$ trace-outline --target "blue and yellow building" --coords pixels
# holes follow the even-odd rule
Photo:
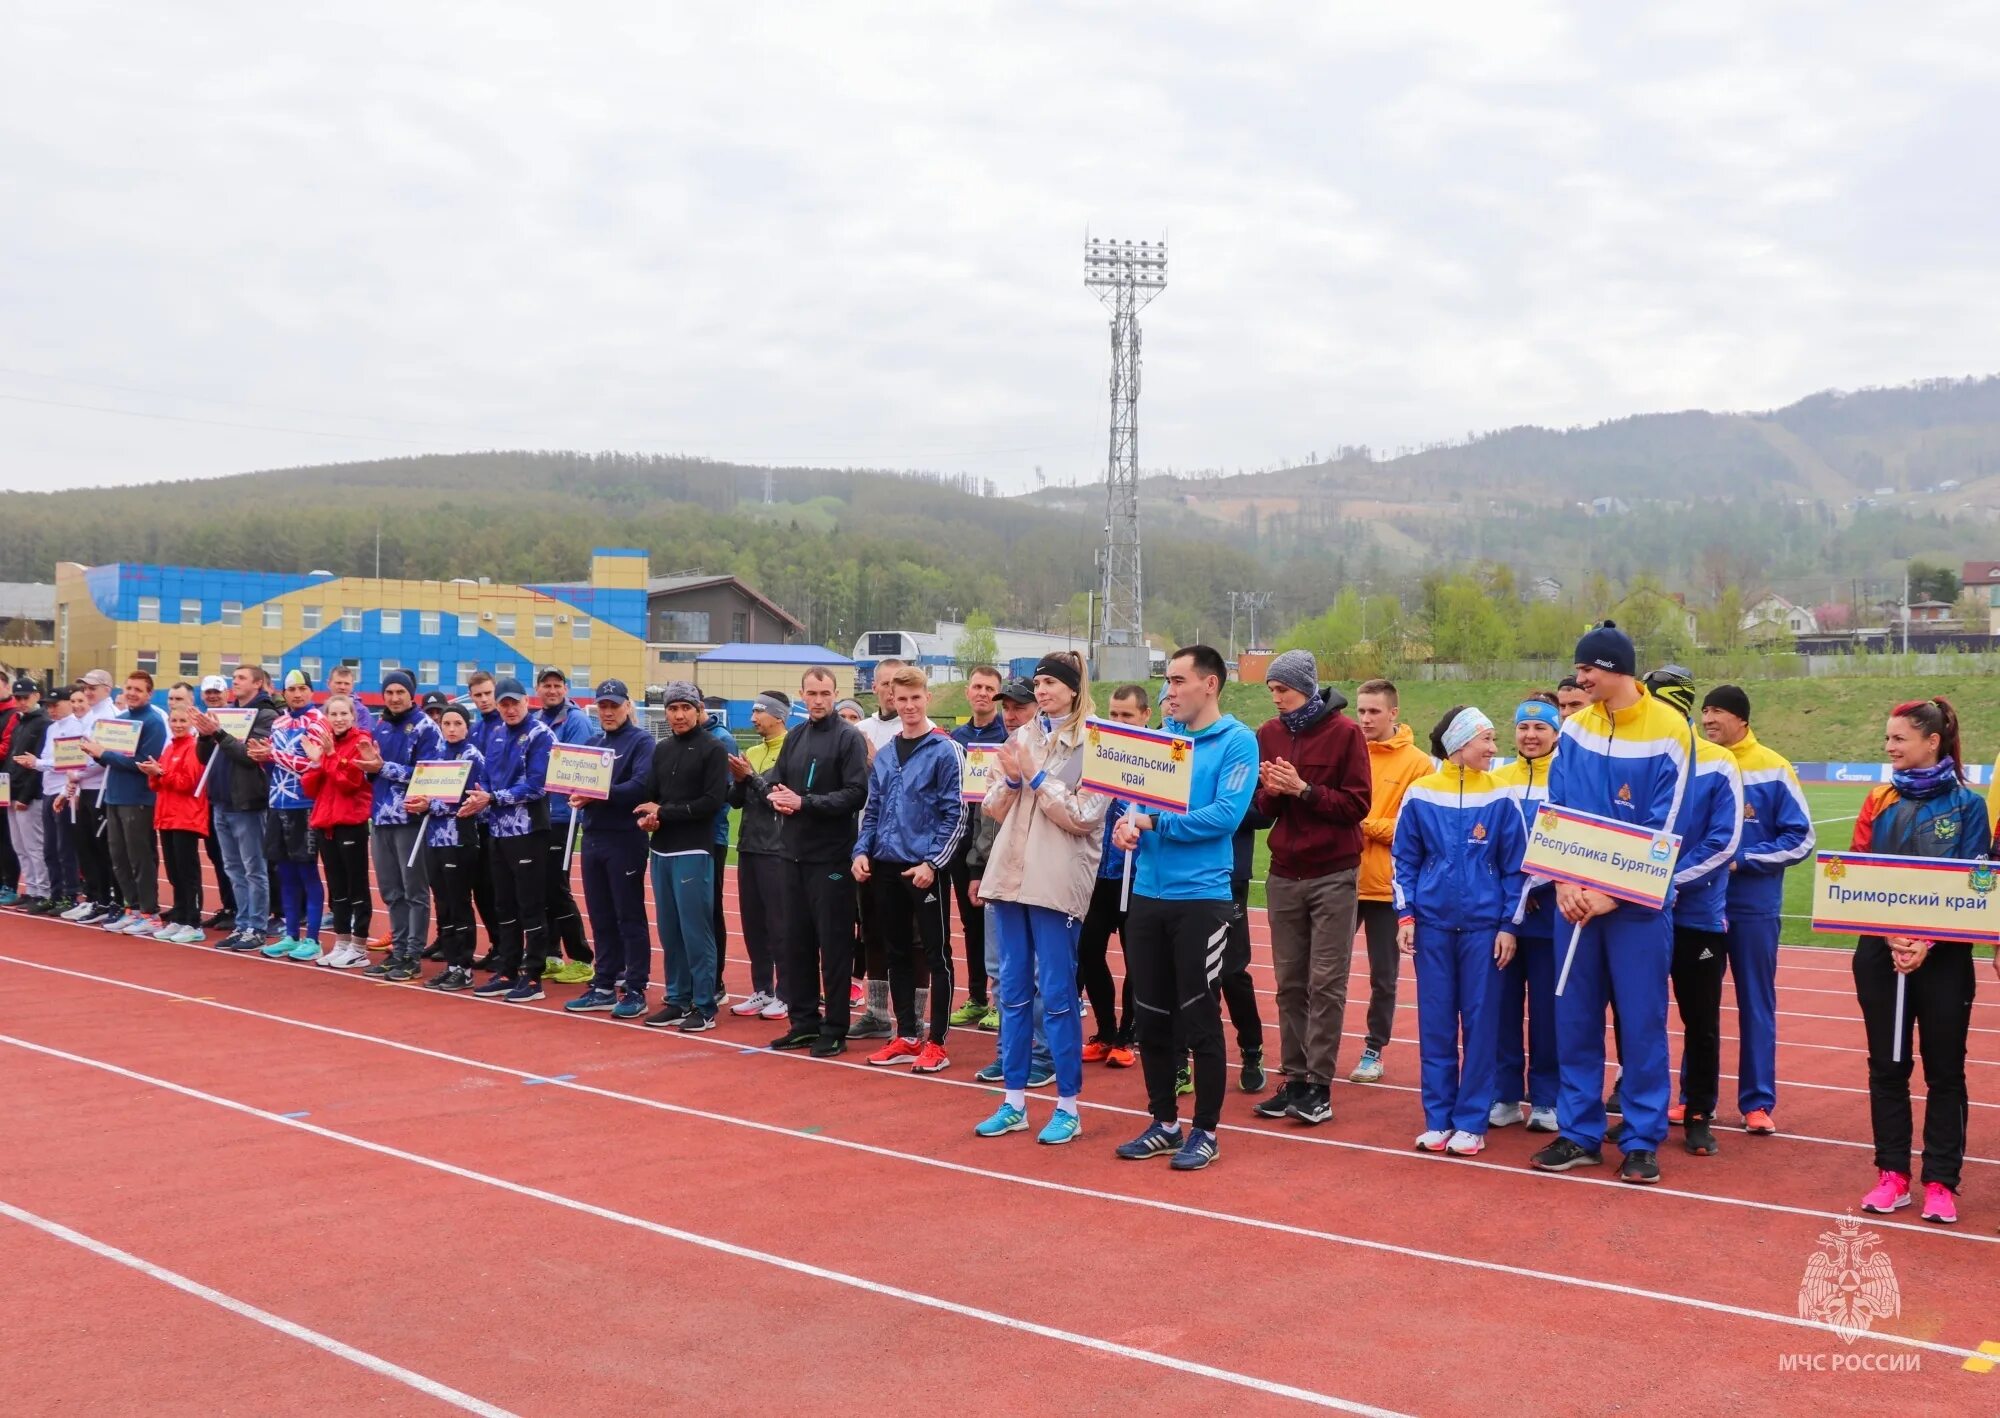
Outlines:
[[[240,571],[122,563],[93,566],[62,562],[57,568],[55,636],[59,679],[71,679],[96,667],[120,676],[136,668],[152,673],[160,687],[212,673],[229,674],[239,663],[261,664],[275,676],[302,668],[320,685],[337,665],[353,666],[359,690],[373,692],[388,669],[406,669],[423,688],[459,693],[475,668],[532,682],[540,668],[563,668],[581,696],[605,677],[624,679],[638,695],[646,679],[648,558],[644,551],[607,548],[593,551],[589,581],[516,585],[461,578],[447,582]]]

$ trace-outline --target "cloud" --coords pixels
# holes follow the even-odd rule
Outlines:
[[[1197,4],[918,7],[871,3],[402,7],[365,1],[322,16],[245,5],[44,7],[19,21],[0,60],[0,306],[11,338],[0,361],[0,484],[17,487],[120,482],[436,449],[525,445],[689,452],[736,459],[964,469],[1022,488],[1040,464],[1055,478],[1101,474],[1107,355],[1103,315],[1080,285],[1083,233],[1172,239],[1170,289],[1147,313],[1140,446],[1147,467],[1255,467],[1358,441],[1383,449],[1528,421],[1564,425],[1664,407],[1769,407],[1815,389],[1990,369],[2000,287],[1985,249],[2000,22],[1985,8],[1685,4],[1630,13],[1572,3],[1254,10]]]

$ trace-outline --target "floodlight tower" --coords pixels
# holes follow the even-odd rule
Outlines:
[[[1149,655],[1143,633],[1141,551],[1138,508],[1137,407],[1140,384],[1141,335],[1136,313],[1164,290],[1167,277],[1167,244],[1086,237],[1085,284],[1111,313],[1110,418],[1105,535],[1101,557],[1102,631],[1096,674],[1101,681],[1142,680],[1149,678]]]

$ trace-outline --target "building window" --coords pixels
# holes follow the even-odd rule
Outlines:
[[[179,609],[179,619],[182,624],[198,624],[201,620],[201,602],[197,599],[181,599]]]
[[[387,658],[379,660],[378,678],[400,669],[401,665],[399,660]]]
[[[343,607],[341,614],[341,627],[344,632],[355,633],[361,632],[363,628],[362,619],[362,609],[355,607]]]
[[[241,665],[241,653],[228,653],[221,656],[219,671],[226,677],[233,676],[234,671]]]
[[[301,605],[301,629],[308,631],[316,631],[321,628],[323,611],[322,607],[315,605]]]
[[[735,642],[744,641],[747,637],[747,627],[748,617],[746,612],[732,612],[731,617],[731,640]]]
[[[477,663],[473,661],[461,661],[457,663],[455,686],[461,688],[467,686],[471,677],[478,669]]]
[[[275,680],[282,674],[282,663],[277,659],[265,659],[260,662],[262,669]]]
[[[156,674],[158,669],[158,651],[154,649],[141,649],[136,652],[135,664],[137,669],[150,674]]]
[[[223,601],[220,608],[220,623],[225,626],[242,626],[242,606],[240,602],[230,601]]]
[[[421,660],[418,665],[418,673],[417,677],[421,686],[436,687],[439,682],[440,666],[437,660]]]
[[[497,634],[504,638],[512,638],[516,632],[516,615],[508,613],[504,613],[497,616]]]
[[[685,612],[663,611],[658,614],[658,639],[665,643],[708,643],[709,615],[705,612]]]
[[[179,675],[185,679],[191,679],[199,676],[199,656],[197,652],[183,650],[179,656]]]
[[[497,662],[492,669],[496,678],[518,677],[518,665],[514,662]]]
[[[427,636],[438,636],[441,632],[441,613],[436,611],[422,611],[419,618],[420,622],[420,634]]]
[[[393,610],[385,609],[380,614],[380,631],[386,635],[400,635],[402,631],[402,613],[400,609]]]
[[[535,615],[534,620],[534,634],[536,639],[553,639],[554,620],[552,615]]]
[[[283,626],[283,605],[275,603],[270,603],[262,606],[262,628],[266,630],[281,630]]]
[[[299,663],[301,671],[317,683],[321,676],[322,662],[319,657],[314,656],[310,657],[302,657]]]
[[[458,634],[461,638],[471,638],[479,635],[479,623],[476,615],[468,614],[461,614],[457,616]]]
[[[590,617],[582,615],[573,616],[571,635],[573,640],[588,640],[591,635],[592,622]]]
[[[136,619],[140,622],[150,622],[157,623],[160,619],[160,599],[155,596],[140,596],[137,601]]]

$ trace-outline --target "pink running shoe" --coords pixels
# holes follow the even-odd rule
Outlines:
[[[1925,1199],[1921,1215],[1923,1221],[1939,1224],[1956,1224],[1958,1218],[1954,1195],[1951,1189],[1941,1183],[1926,1182]]]
[[[1865,1211],[1878,1214],[1889,1214],[1911,1204],[1910,1179],[1906,1174],[1885,1170],[1880,1172],[1878,1183],[1863,1199],[1861,1208]]]

